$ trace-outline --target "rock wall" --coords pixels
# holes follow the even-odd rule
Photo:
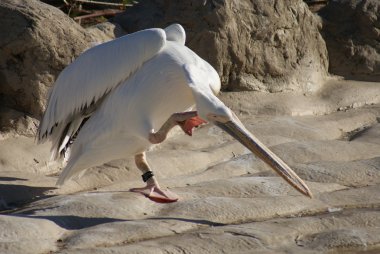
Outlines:
[[[198,0],[182,1],[146,0],[127,10],[124,14],[118,16],[113,20],[120,24],[128,33],[151,27],[164,27],[174,22],[182,23],[187,33],[187,45],[213,65],[221,76],[224,88],[228,90],[260,90],[276,92],[290,89],[294,90],[311,91],[316,90],[322,84],[321,80],[326,75],[328,63],[325,44],[318,30],[320,22],[308,9],[307,5],[300,0],[279,1],[273,0],[260,0],[256,1],[240,0],[218,0],[210,1]]]
[[[330,57],[330,72],[339,75],[360,80],[375,81],[380,81],[380,0],[336,0],[330,1],[328,5],[320,11],[320,15],[324,18],[323,27],[323,35],[326,42]]]
[[[89,34],[65,14],[55,7],[48,5],[36,0],[2,0],[0,3],[0,106],[14,109],[38,118],[40,117],[44,109],[49,89],[62,69],[71,62],[71,60],[97,41],[94,37]]]

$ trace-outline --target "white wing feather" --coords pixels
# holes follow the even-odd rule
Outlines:
[[[93,103],[95,103],[107,93],[113,89],[126,79],[140,67],[145,62],[154,56],[164,47],[166,39],[165,31],[161,29],[149,29],[133,33],[94,47],[86,51],[62,71],[55,83],[49,99],[49,102],[39,129],[38,139],[41,141],[49,136],[55,125],[60,132],[66,126],[68,119]]]
[[[90,151],[86,145],[87,140],[108,140],[107,134],[98,126],[102,124],[96,118],[107,103],[113,102],[113,95],[123,87],[128,85],[140,68],[161,51],[165,46],[165,41],[171,41],[170,45],[185,45],[186,35],[182,25],[175,24],[163,29],[150,29],[135,33],[95,47],[85,52],[61,73],[57,80],[49,100],[49,104],[39,130],[38,140],[43,140],[46,136],[53,141],[53,158],[63,150],[76,132],[84,119],[94,113],[79,132],[78,137],[74,142],[69,160],[57,183],[59,185],[69,178],[87,168],[104,162],[104,157],[109,158],[117,155],[107,149],[108,155],[105,155],[103,150],[99,149],[94,144],[94,149]],[[123,140],[121,149],[115,149],[127,154],[125,141],[131,142],[132,151],[140,148],[133,148],[140,140]],[[107,129],[110,129],[110,121],[106,121]],[[117,144],[112,143],[112,147],[118,147]],[[87,138],[90,134],[96,138]],[[151,75],[148,70],[147,75]]]

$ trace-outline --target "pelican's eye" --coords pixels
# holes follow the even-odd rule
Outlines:
[[[207,115],[207,118],[212,121],[214,121],[218,119],[218,116],[215,114],[210,113],[210,114]]]
[[[221,122],[223,123],[229,121],[229,120],[228,116],[227,116],[216,114],[211,113],[207,115],[207,117],[210,122]]]

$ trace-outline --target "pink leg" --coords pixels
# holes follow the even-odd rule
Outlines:
[[[145,187],[139,188],[134,188],[129,191],[140,193],[147,197],[153,201],[161,203],[168,203],[177,201],[179,197],[174,193],[168,190],[163,190],[159,185],[154,175],[145,182],[147,183]],[[135,162],[138,168],[144,173],[151,171],[149,166],[146,160],[145,152],[135,155]]]
[[[196,111],[190,111],[188,112],[176,113],[172,114],[169,118],[157,132],[149,134],[149,141],[153,144],[157,144],[163,142],[166,138],[168,133],[174,126],[179,125],[183,130],[187,134],[191,136],[193,128],[207,122],[198,117]],[[159,185],[154,175],[150,177],[150,178],[146,180],[147,186],[140,188],[134,188],[130,190],[133,192],[141,193],[150,199],[156,202],[165,203],[173,202],[177,201],[179,197],[174,193],[168,190],[163,190]],[[137,166],[144,174],[151,171],[146,159],[145,153],[135,154],[135,162]]]

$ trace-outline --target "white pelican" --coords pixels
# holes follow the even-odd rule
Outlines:
[[[132,191],[139,192],[158,202],[173,202],[179,199],[177,195],[160,187],[145,157],[145,151],[154,144],[164,141],[169,130],[176,125],[180,125],[185,132],[190,134],[193,128],[206,121],[214,124],[227,132],[268,164],[291,185],[305,195],[311,197],[311,193],[306,184],[279,158],[266,147],[246,129],[234,113],[215,96],[220,91],[220,79],[214,68],[191,50],[185,46],[185,32],[181,25],[174,24],[164,29],[154,28],[133,33],[99,45],[87,50],[61,72],[50,95],[48,105],[38,131],[38,141],[42,142],[48,139],[52,142],[52,157],[56,159],[62,156],[70,145],[70,155],[66,166],[59,177],[57,185],[61,185],[67,180],[88,168],[118,159],[133,155],[137,166],[143,173],[143,180],[147,183],[145,187],[132,189]],[[190,111],[195,104],[197,111]]]

